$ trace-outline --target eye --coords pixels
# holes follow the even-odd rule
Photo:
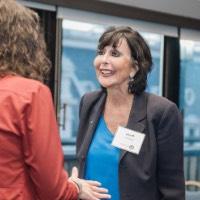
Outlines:
[[[120,55],[119,51],[115,50],[112,50],[111,55],[114,57],[119,57]]]
[[[97,50],[97,55],[103,55],[104,53],[104,51],[100,49]]]

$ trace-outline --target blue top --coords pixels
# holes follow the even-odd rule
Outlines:
[[[112,196],[111,200],[118,200],[120,199],[118,174],[118,169],[120,150],[117,148],[111,145],[114,136],[113,135],[108,129],[105,122],[103,117],[101,116],[98,123],[94,136],[87,155],[86,163],[86,167],[85,174],[84,178],[90,180],[95,180],[101,182],[102,186],[103,187],[107,188],[109,190],[109,194]]]

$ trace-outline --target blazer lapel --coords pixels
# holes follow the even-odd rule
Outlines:
[[[146,124],[145,124],[147,112],[146,110],[147,104],[147,98],[146,93],[142,93],[141,95],[135,95],[135,96],[132,107],[130,113],[127,126],[126,127],[126,128],[131,129],[135,131],[145,133],[142,131],[144,131]],[[120,162],[122,158],[123,158],[127,151],[123,150],[122,149],[120,157]]]
[[[93,137],[94,133],[96,127],[101,114],[102,114],[102,110],[103,110],[106,97],[106,93],[102,93],[102,94],[94,107],[94,108],[91,112],[90,116],[88,120],[86,118],[86,120],[89,124],[88,123],[88,127],[85,133],[85,137],[83,143],[81,147],[82,147],[78,153],[83,158],[85,158],[89,148],[89,146]]]

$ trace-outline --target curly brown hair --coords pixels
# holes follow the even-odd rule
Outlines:
[[[41,30],[39,16],[33,11],[21,5],[14,0],[0,0],[0,77],[4,76],[8,74],[16,74],[28,78],[35,79],[41,81],[47,80],[51,65],[49,60],[46,55],[46,46],[43,34]]]

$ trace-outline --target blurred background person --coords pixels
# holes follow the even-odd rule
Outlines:
[[[174,103],[163,97],[158,96],[145,92],[148,74],[151,70],[152,62],[151,52],[147,44],[141,35],[136,31],[129,27],[111,27],[103,33],[99,40],[96,59],[94,59],[94,64],[97,78],[102,88],[101,90],[85,94],[82,98],[80,104],[80,121],[77,142],[77,155],[80,171],[80,176],[89,179],[94,179],[100,181],[103,187],[108,188],[113,200],[184,200],[185,198],[185,192],[183,166],[183,139],[182,120],[179,111]]]
[[[57,126],[51,94],[48,88],[42,82],[48,78],[48,74],[50,67],[50,63],[46,55],[46,49],[44,40],[40,28],[38,15],[34,12],[24,7],[12,0],[0,0],[0,112],[0,190],[0,200],[14,200],[18,199],[23,200],[75,200],[79,198],[94,200],[105,198],[109,198],[106,189],[99,187],[100,183],[93,181],[85,181],[78,178],[78,172],[76,168],[73,169],[72,177],[68,179],[68,175],[63,166],[63,154]]]

